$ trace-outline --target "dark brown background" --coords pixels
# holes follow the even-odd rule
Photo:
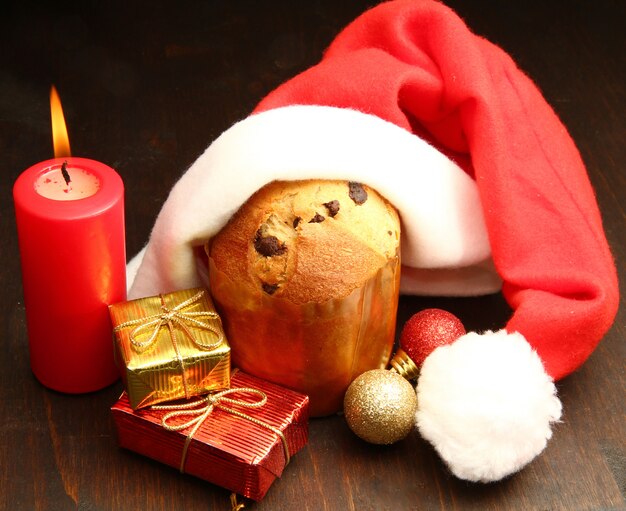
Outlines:
[[[116,168],[125,181],[127,193],[127,249],[130,256],[143,246],[153,221],[172,184],[214,138],[240,118],[246,116],[263,95],[288,78],[316,62],[337,31],[374,1],[224,1],[132,2],[91,0],[73,3],[16,2],[2,8],[0,23],[0,258],[0,508],[14,510],[229,509],[227,491],[118,448],[108,409],[120,393],[120,383],[92,395],[68,396],[45,390],[30,373],[11,190],[17,175],[32,164],[52,156],[48,106],[48,87],[55,82],[63,100],[74,155],[98,159]],[[524,471],[507,480],[485,486],[466,483],[451,477],[431,448],[416,433],[393,447],[375,447],[357,440],[340,417],[312,420],[309,446],[296,457],[262,503],[248,507],[261,510],[431,510],[603,510],[626,509],[624,391],[624,311],[622,307],[615,324],[586,365],[558,385],[565,412],[545,453]],[[626,5],[622,0],[493,2],[470,0],[448,0],[475,31],[504,47],[537,83],[569,129],[587,164],[622,277],[626,251],[624,228],[626,145],[626,45],[623,33]],[[498,328],[504,323],[509,312],[499,296],[476,299],[402,299],[399,322],[424,306],[444,307],[458,314],[469,328]]]

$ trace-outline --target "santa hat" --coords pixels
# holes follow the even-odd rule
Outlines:
[[[602,228],[601,219],[583,163],[568,133],[533,83],[500,48],[473,34],[456,14],[439,2],[414,0],[384,3],[362,15],[339,34],[319,64],[292,79],[266,97],[252,115],[225,131],[187,171],[172,190],[157,219],[147,247],[129,265],[130,298],[199,286],[193,250],[215,235],[253,192],[272,180],[327,178],[365,182],[386,197],[399,211],[402,222],[402,292],[415,294],[476,295],[501,290],[514,312],[502,332],[469,333],[450,346],[436,349],[425,361],[418,385],[418,426],[456,475],[469,480],[494,481],[524,466],[542,450],[551,434],[550,423],[559,419],[561,410],[552,381],[566,376],[582,364],[611,325],[618,303],[616,272]]]

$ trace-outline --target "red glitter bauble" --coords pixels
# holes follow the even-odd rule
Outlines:
[[[437,347],[450,344],[467,332],[461,321],[453,314],[444,310],[433,308],[421,310],[413,315],[404,325],[400,338],[400,346],[417,366],[421,366],[426,357]]]

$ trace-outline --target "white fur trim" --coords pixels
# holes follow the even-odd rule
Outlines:
[[[560,420],[561,405],[551,378],[547,375],[538,356],[521,334],[501,331],[482,334],[468,333],[450,345],[438,348],[427,357],[422,367],[417,389],[418,401],[417,425],[423,437],[430,441],[454,474],[461,479],[484,482],[496,481],[519,470],[542,452],[551,436],[551,423]]]
[[[320,106],[290,106],[253,115],[234,125],[215,140],[174,186],[157,219],[148,245],[130,292],[131,298],[198,285],[193,262],[192,247],[203,243],[217,232],[252,193],[273,180],[291,180],[311,178],[345,179],[366,183],[379,191],[398,209],[402,220],[402,261],[409,267],[432,270],[426,283],[413,278],[406,289],[410,292],[438,294],[437,283],[442,280],[444,291],[449,289],[452,276],[458,294],[464,295],[498,291],[501,283],[495,272],[473,272],[478,281],[466,278],[448,270],[489,266],[490,249],[476,184],[463,170],[437,150],[406,130],[376,117],[352,110]],[[446,272],[440,279],[436,274],[441,268]],[[129,282],[133,281],[134,274],[129,274]]]

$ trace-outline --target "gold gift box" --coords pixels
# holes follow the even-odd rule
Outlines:
[[[190,397],[228,388],[230,383],[230,350],[221,322],[207,291],[202,287],[109,305],[109,310],[114,329],[116,358],[122,370],[122,377],[128,394],[131,407],[136,409],[171,400]]]

